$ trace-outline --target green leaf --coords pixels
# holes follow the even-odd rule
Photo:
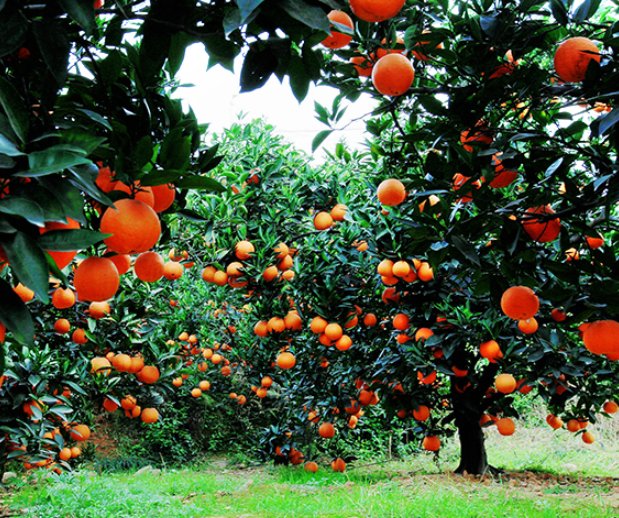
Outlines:
[[[326,139],[333,131],[334,130],[324,130],[320,132],[319,132],[313,140],[312,143],[312,152],[315,152]]]
[[[241,84],[241,92],[248,92],[264,86],[279,65],[279,59],[271,47],[262,43],[253,43],[250,47],[245,57],[241,71],[240,86]]]
[[[2,34],[2,38],[0,38],[0,57],[5,56],[19,49],[24,44],[28,29],[28,19],[19,11],[16,10],[0,17],[0,34]]]
[[[25,154],[19,150],[11,141],[7,139],[4,135],[0,134],[0,153],[9,156],[20,156]]]
[[[215,64],[219,64],[234,73],[234,60],[240,51],[239,47],[234,42],[217,37],[212,37],[208,36],[201,39],[209,56],[209,68]]]
[[[87,223],[84,213],[84,199],[81,190],[77,188],[65,179],[59,179],[55,177],[40,177],[37,182],[52,195],[61,205],[64,216],[75,220],[83,224]]]
[[[59,229],[46,232],[38,238],[38,243],[40,248],[46,251],[58,251],[62,252],[71,251],[80,251],[102,241],[111,235],[84,229]]]
[[[32,24],[32,29],[40,51],[46,64],[47,68],[56,82],[54,90],[63,87],[68,76],[69,55],[71,48],[71,43],[64,27],[52,20],[48,19],[35,20]],[[52,88],[50,84],[47,88]]]
[[[49,281],[49,270],[45,253],[39,247],[36,241],[28,235],[18,231],[17,233],[3,236],[1,243],[7,255],[12,270],[20,282],[34,291],[38,298],[46,305],[49,301],[48,295]]]
[[[100,124],[110,131],[113,129],[111,124],[101,115],[97,113],[90,110],[80,108],[76,110],[77,112],[85,115],[92,120]]]
[[[141,185],[146,186],[154,186],[161,185],[165,183],[175,183],[182,175],[182,173],[178,171],[168,170],[164,170],[160,171],[154,171],[143,177],[140,180]]]
[[[34,152],[28,155],[29,167],[27,171],[17,173],[16,176],[25,177],[34,177],[43,176],[64,171],[66,169],[80,165],[91,164],[90,160],[84,156],[68,150],[60,146],[54,146],[42,151]]]
[[[239,7],[241,15],[241,24],[244,24],[252,13],[256,10],[258,6],[264,2],[264,0],[236,0]]]
[[[452,239],[453,243],[458,250],[468,259],[476,265],[479,266],[481,265],[478,253],[474,246],[471,243],[460,236],[454,235]]]
[[[195,212],[188,209],[184,209],[177,212],[176,213],[176,214],[181,216],[192,221],[197,222],[203,223],[206,222],[210,222],[210,220],[201,216]]]
[[[7,196],[0,200],[0,213],[21,216],[30,222],[40,227],[45,227],[45,221],[42,208],[37,203],[30,199]]]
[[[311,79],[306,70],[303,60],[295,54],[292,54],[290,62],[288,72],[290,79],[291,88],[295,97],[299,103],[304,100],[308,93]]]
[[[222,184],[211,178],[205,176],[201,176],[195,175],[196,176],[184,177],[183,179],[176,183],[176,186],[180,188],[195,189],[211,191],[216,192],[225,192],[226,188]]]
[[[244,23],[242,19],[242,15],[240,9],[233,8],[227,12],[225,16],[223,21],[223,25],[226,37],[227,37],[233,32],[243,26]]]
[[[173,77],[176,74],[183,63],[187,46],[195,42],[195,38],[184,32],[178,32],[172,36],[168,59],[168,68]]]
[[[0,76],[0,103],[9,121],[11,128],[22,143],[26,143],[28,139],[29,121],[29,115],[24,103],[14,86],[4,78]]]
[[[593,17],[599,8],[602,0],[585,0],[577,9],[573,16],[574,22],[581,23],[590,19]]]
[[[148,164],[152,157],[153,153],[153,145],[150,136],[146,135],[139,140],[136,146],[134,154],[134,158],[136,163],[136,167],[140,169],[144,167]]]
[[[83,28],[86,34],[90,35],[93,31],[95,24],[94,20],[95,16],[94,2],[90,0],[58,0],[62,8],[68,13],[71,18]]]
[[[324,10],[319,7],[309,4],[303,0],[281,0],[279,3],[282,9],[286,11],[291,17],[301,22],[311,28],[325,32],[330,34],[330,23]]]
[[[118,50],[112,50],[105,59],[99,60],[97,63],[102,77],[102,81],[105,85],[109,86],[114,84],[122,73],[123,69],[123,58]]]
[[[598,134],[600,137],[607,131],[615,125],[619,120],[619,107],[615,107],[612,111],[607,114],[607,115],[600,119]]]
[[[66,130],[61,130],[60,133],[61,142],[83,151],[84,154],[89,155],[102,145],[106,141],[106,137],[100,137],[89,131],[78,127],[74,127]]]
[[[106,206],[112,206],[113,204],[111,200],[94,184],[98,173],[98,168],[93,163],[83,165],[79,165],[68,168],[68,178],[71,183],[82,190],[94,199]]]
[[[569,22],[566,5],[565,6],[564,0],[551,0],[551,8],[553,15],[558,23],[564,26],[568,24]]]

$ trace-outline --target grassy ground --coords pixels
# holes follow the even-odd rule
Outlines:
[[[326,518],[371,518],[404,517],[424,518],[523,517],[614,517],[619,515],[619,490],[615,476],[619,463],[619,427],[614,421],[606,421],[592,428],[597,442],[589,446],[567,431],[554,432],[546,427],[520,425],[512,438],[504,438],[491,430],[488,434],[488,452],[491,462],[510,473],[499,479],[454,476],[451,472],[457,462],[457,445],[455,440],[444,448],[439,462],[430,454],[420,454],[404,461],[387,460],[374,463],[358,463],[342,474],[336,474],[322,465],[318,474],[311,475],[298,468],[256,466],[243,469],[230,465],[226,459],[214,459],[206,465],[183,470],[167,470],[159,475],[109,474],[82,473],[77,475],[66,474],[49,481],[22,481],[12,501],[13,508],[35,517],[108,518],[155,516],[165,518],[191,517],[196,518],[234,517],[253,518],[315,517]]]

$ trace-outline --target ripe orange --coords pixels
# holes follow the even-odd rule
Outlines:
[[[334,341],[338,340],[342,335],[343,331],[340,325],[335,323],[331,323],[326,326],[324,332],[329,340]]]
[[[440,440],[437,436],[433,436],[431,435],[429,436],[425,436],[422,445],[425,450],[435,452],[440,449]]]
[[[322,41],[321,43],[325,46],[332,49],[339,49],[349,44],[352,39],[352,36],[333,30],[332,30],[329,36]],[[333,10],[326,15],[330,21],[342,24],[352,29],[354,28],[353,22],[349,15],[342,11],[338,10]]]
[[[148,384],[152,384],[156,382],[160,377],[160,373],[159,369],[155,366],[144,366],[138,374],[138,380],[144,383]]]
[[[580,424],[578,420],[576,419],[572,419],[567,422],[567,428],[570,432],[574,433],[580,430]]]
[[[492,363],[496,363],[496,360],[503,357],[499,344],[494,340],[488,340],[490,341],[483,342],[480,346],[480,353],[482,357],[488,359]]]
[[[525,230],[532,240],[541,243],[547,243],[553,241],[558,238],[561,230],[561,223],[559,218],[542,220],[528,216],[522,223]],[[548,205],[543,206],[531,207],[525,211],[529,214],[553,214],[556,212]]]
[[[68,251],[64,252],[54,251],[48,251],[48,252],[58,267],[61,270],[67,266],[73,259],[77,253],[77,251]],[[46,222],[45,227],[39,229],[40,234],[43,234],[51,230],[79,229],[80,227],[79,223],[71,218],[67,218],[67,222],[66,224],[59,222]]]
[[[418,269],[417,274],[418,278],[422,281],[427,282],[434,278],[434,274],[433,269],[428,262],[422,262]]]
[[[151,408],[146,408],[142,411],[141,416],[141,418],[144,423],[153,423],[159,420],[159,413],[157,409]]]
[[[83,424],[78,424],[70,429],[71,438],[76,441],[81,442],[88,440],[91,434],[90,428]]]
[[[79,329],[75,329],[72,335],[72,340],[76,343],[82,345],[86,343],[87,343],[88,339],[84,330],[77,328]]]
[[[206,267],[205,267],[202,273],[202,277],[205,282],[214,282],[214,276],[217,270],[212,266],[208,266]]]
[[[69,322],[67,319],[61,318],[54,323],[54,330],[59,334],[65,334],[69,332],[71,327]]]
[[[18,282],[18,285],[13,288],[13,290],[21,299],[24,303],[28,302],[34,298],[34,291]]]
[[[392,53],[384,56],[377,61],[372,70],[372,81],[374,86],[381,94],[391,96],[399,96],[405,94],[412,85],[415,77],[414,69],[410,60],[402,54],[396,53]]]
[[[400,12],[406,0],[349,0],[350,6],[354,14],[360,19],[371,23],[384,21],[394,17]]]
[[[202,380],[198,385],[199,389],[202,391],[207,391],[209,390],[211,385],[209,381],[205,380]]]
[[[198,388],[193,388],[191,392],[192,397],[197,398],[201,396],[202,395],[202,391]]]
[[[314,227],[318,230],[325,230],[329,228],[333,225],[333,219],[329,213],[324,211],[321,211],[316,214],[314,218]]]
[[[75,294],[70,288],[64,289],[59,287],[53,292],[52,297],[52,305],[58,309],[66,309],[72,307],[75,303]]]
[[[88,313],[91,318],[98,320],[110,314],[111,310],[109,304],[106,302],[92,302],[89,306]]]
[[[371,327],[375,326],[377,323],[377,318],[374,314],[370,313],[369,313],[364,317],[363,322],[365,326]]]
[[[330,423],[329,422],[325,422],[320,425],[320,426],[318,430],[318,434],[322,437],[328,439],[329,439],[333,438],[335,434],[335,430],[334,426]]]
[[[340,338],[335,341],[335,347],[340,351],[344,351],[348,350],[352,346],[352,342],[351,338],[347,335],[342,335]]]
[[[104,240],[109,249],[119,254],[129,254],[145,252],[152,248],[158,241],[161,231],[160,221],[154,210],[143,202],[129,199],[121,199],[114,203],[114,207],[110,207],[105,211],[101,220],[100,229],[102,233],[114,234]]]
[[[523,286],[514,286],[507,289],[503,294],[501,300],[501,307],[504,314],[513,319],[518,320],[527,320],[535,316],[539,308],[539,300],[531,288]]]
[[[432,51],[432,50],[441,49],[443,46],[443,44],[439,42],[433,49],[429,47],[431,41],[422,41],[415,44],[413,48],[412,52],[415,58],[422,61],[428,61],[429,59],[425,52]],[[430,31],[426,30],[422,30],[422,34],[430,34]],[[420,47],[421,45],[421,49],[415,50],[413,49]]]
[[[324,319],[321,317],[317,316],[312,319],[312,320],[310,324],[310,328],[313,333],[318,334],[323,333],[325,330],[328,324],[328,322]]]
[[[594,435],[590,432],[584,432],[582,435],[582,441],[587,444],[592,444],[595,440]]]
[[[551,318],[557,322],[562,322],[566,320],[567,316],[565,312],[557,308],[554,308],[551,312]]]
[[[586,239],[588,246],[592,249],[597,249],[604,245],[604,239],[601,237],[597,237],[587,236]]]
[[[528,334],[532,334],[536,332],[538,328],[538,324],[537,320],[533,317],[529,318],[531,319],[521,320],[518,321],[518,327],[523,333]]]
[[[160,253],[149,251],[140,254],[136,260],[134,266],[134,270],[137,277],[144,282],[156,282],[164,275],[164,260]]]
[[[377,196],[381,204],[388,206],[395,206],[401,204],[406,197],[406,191],[403,183],[396,179],[386,179],[378,187],[377,192]]]
[[[619,353],[619,322],[612,320],[601,320],[590,323],[583,332],[583,339],[585,347],[591,352],[595,354],[612,354]]]
[[[58,456],[60,460],[65,461],[69,460],[71,457],[71,449],[69,448],[64,448],[59,452]]]
[[[502,393],[507,394],[514,392],[516,388],[517,383],[515,379],[511,374],[505,373],[498,375],[495,381],[495,385],[498,391]]]
[[[403,38],[399,36],[397,36],[395,43],[394,48],[387,48],[387,39],[383,38],[381,41],[381,47],[377,49],[376,54],[376,58],[379,59],[388,54],[394,53],[405,54],[405,46]]]
[[[235,246],[235,253],[236,257],[240,260],[248,260],[255,251],[255,248],[253,244],[248,241],[244,240],[238,242]]]
[[[420,421],[424,421],[428,419],[430,415],[430,409],[426,406],[421,404],[418,408],[413,410],[413,415],[416,420]]]
[[[497,157],[502,153],[498,153],[492,156],[492,164],[495,168],[495,174],[494,178],[490,181],[489,186],[493,188],[503,188],[507,187],[512,184],[518,175],[518,171],[512,171],[508,170],[503,166],[501,160]]]
[[[177,262],[170,261],[164,264],[164,268],[163,275],[166,279],[171,280],[176,280],[180,278],[183,274],[184,268],[181,264]]]
[[[509,418],[505,417],[497,421],[496,425],[498,430],[500,434],[504,436],[509,436],[514,434],[515,428],[515,424],[513,420]]]
[[[118,271],[119,275],[125,274],[129,269],[131,265],[131,258],[129,254],[118,254],[107,257],[107,258],[114,263]]]
[[[330,214],[334,221],[336,221],[340,222],[344,220],[347,209],[346,205],[342,204],[337,204],[331,209]]]
[[[170,184],[162,184],[164,185],[153,186],[151,187],[154,199],[153,206],[153,210],[157,213],[163,212],[173,204],[175,197],[176,192],[174,185]]]
[[[112,359],[112,364],[115,369],[119,372],[128,372],[131,366],[131,357],[126,354],[116,354]]]
[[[277,358],[276,362],[279,367],[285,370],[291,369],[296,363],[296,359],[292,353],[288,352],[281,352]]]
[[[268,332],[268,323],[265,321],[260,321],[255,324],[254,329],[254,333],[258,336],[263,338],[267,336]]]
[[[96,374],[103,374],[106,376],[108,376],[110,372],[110,367],[112,366],[110,362],[107,358],[103,357],[96,357],[91,360],[91,373]]]
[[[352,57],[350,60],[357,72],[360,77],[371,77],[373,68],[373,62],[369,58],[364,55],[359,54]]]
[[[227,273],[221,270],[219,270],[214,273],[213,278],[213,282],[218,286],[224,286],[228,284],[228,277]]]
[[[263,279],[267,282],[270,282],[274,280],[279,275],[279,271],[275,265],[270,265],[272,266],[267,267],[263,273],[262,275]]]
[[[114,296],[118,289],[120,281],[118,271],[112,262],[108,259],[100,257],[88,257],[79,264],[75,272],[73,282],[77,292],[78,299],[81,301],[90,301],[101,302],[109,299]]]
[[[307,462],[304,467],[305,471],[309,473],[315,473],[317,472],[319,468],[317,463],[313,461],[309,461],[311,462]]]
[[[585,37],[575,37],[567,40],[560,45],[555,52],[554,61],[554,65],[556,73],[563,81],[572,83],[584,80],[588,66],[592,60],[599,63],[601,59],[597,45],[589,39]]]
[[[428,338],[434,335],[433,331],[431,329],[427,328],[420,328],[416,331],[415,336],[415,341],[424,340],[424,341]]]
[[[143,202],[152,208],[154,207],[154,196],[151,187],[142,187],[139,181],[135,182],[130,186],[118,181],[113,184],[112,190],[124,192],[130,195],[130,198]]]
[[[616,402],[612,401],[606,401],[608,402],[604,403],[603,408],[604,412],[611,414],[617,413],[618,410],[619,412],[619,406]]]
[[[333,471],[338,472],[344,472],[346,468],[346,464],[344,460],[340,458],[336,458],[336,459],[332,461],[331,466]]]
[[[493,137],[488,128],[487,124],[483,121],[479,121],[474,127],[467,130],[462,131],[460,137],[460,141],[463,145],[464,149],[469,152],[473,152],[475,148],[481,146],[483,147],[488,145],[493,142]],[[470,145],[475,143],[475,146]]]
[[[393,322],[393,327],[398,330],[402,331],[406,331],[410,326],[410,319],[406,314],[400,313],[394,317]]]

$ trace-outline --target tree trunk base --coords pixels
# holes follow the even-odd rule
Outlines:
[[[487,474],[493,476],[491,477],[500,476],[506,474],[505,470],[500,469],[488,464],[482,472],[469,473],[465,467],[461,465],[454,471],[455,474],[460,475],[470,474],[477,475],[482,475],[482,476]]]

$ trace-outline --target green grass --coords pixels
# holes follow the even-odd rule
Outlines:
[[[447,442],[437,463],[431,454],[419,454],[403,461],[357,462],[344,474],[335,474],[324,465],[316,475],[306,474],[301,468],[271,467],[262,466],[240,469],[221,459],[213,459],[211,463],[179,471],[167,470],[160,475],[106,474],[98,475],[94,473],[68,474],[22,483],[13,499],[13,506],[39,518],[118,518],[122,517],[201,518],[229,517],[258,518],[308,517],[325,518],[386,518],[397,517],[428,518],[519,517],[526,518],[566,516],[575,517],[617,517],[619,502],[613,480],[602,478],[615,476],[619,465],[618,425],[608,419],[592,428],[597,442],[589,446],[565,430],[553,431],[548,428],[520,423],[514,436],[506,439],[491,429],[487,442],[489,459],[494,465],[515,473],[502,479],[457,477],[449,473],[457,464],[457,441]]]

